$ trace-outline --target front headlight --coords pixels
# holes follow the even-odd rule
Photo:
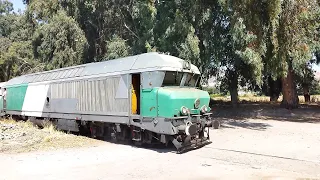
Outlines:
[[[207,109],[206,105],[204,105],[201,107],[201,111],[204,115],[204,113],[208,112],[208,107]]]
[[[188,108],[187,108],[183,106],[182,105],[180,112],[181,110],[181,114],[184,115],[188,115]]]

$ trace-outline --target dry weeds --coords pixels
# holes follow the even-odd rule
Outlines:
[[[69,134],[56,130],[54,126],[50,122],[45,122],[44,128],[40,129],[28,121],[15,121],[10,119],[8,120],[0,120],[0,152],[7,153],[17,153],[34,151],[45,150],[51,150],[56,149],[78,147],[91,146],[100,143],[101,141],[86,137]]]

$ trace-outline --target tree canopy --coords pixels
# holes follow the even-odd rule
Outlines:
[[[238,86],[245,86],[263,92],[269,87],[271,95],[282,92],[284,107],[295,108],[298,103],[297,94],[299,87],[303,87],[305,93],[309,92],[310,87],[314,85],[314,77],[310,67],[310,63],[320,63],[320,2],[316,0],[276,0],[272,1],[250,0],[216,0],[208,1],[200,0],[170,1],[148,0],[94,0],[90,1],[62,0],[45,1],[41,0],[22,0],[26,5],[26,10],[20,14],[14,12],[12,3],[7,0],[0,0],[0,80],[5,81],[18,75],[86,63],[106,60],[153,51],[167,53],[187,60],[198,66],[202,74],[202,79],[205,84],[211,76],[217,76],[223,90],[230,92],[233,101],[236,106],[238,95]],[[276,82],[281,82],[281,86],[276,86]]]

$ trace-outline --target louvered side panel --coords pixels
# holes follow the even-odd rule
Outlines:
[[[128,112],[130,108],[128,98],[116,98],[116,95],[120,88],[126,88],[128,87],[119,86],[119,82],[122,77],[109,77],[105,79],[95,80],[83,80],[68,82],[63,82],[59,83],[51,84],[50,88],[51,94],[51,98],[58,105],[58,101],[62,102],[60,103],[76,102],[75,107],[75,111],[86,113],[94,112],[111,113],[115,113],[119,112],[124,113]],[[54,108],[64,112],[66,112],[60,108]]]
[[[119,99],[115,97],[118,90],[119,86],[120,77],[112,77],[114,78],[110,78],[102,80],[94,81],[92,87],[91,85],[92,91],[93,106],[92,110],[98,111],[111,112],[128,112],[129,108],[128,98]]]

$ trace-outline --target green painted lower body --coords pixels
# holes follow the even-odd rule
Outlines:
[[[22,85],[11,87],[7,87],[6,106],[6,110],[17,111],[22,111],[23,104],[25,99],[26,93],[28,86],[28,84],[22,84]]]
[[[140,111],[142,116],[147,117],[157,117],[158,115],[157,95],[158,88],[152,88],[154,89],[142,90],[141,91],[141,109]]]
[[[191,114],[200,114],[200,108],[204,106],[209,107],[210,97],[207,91],[204,91],[193,88],[168,87],[160,87],[162,88],[144,89],[141,90],[141,116],[146,117],[156,117],[171,118],[180,116],[181,107],[185,107],[189,109]],[[197,108],[194,107],[195,102],[198,98],[200,101],[199,107]]]

